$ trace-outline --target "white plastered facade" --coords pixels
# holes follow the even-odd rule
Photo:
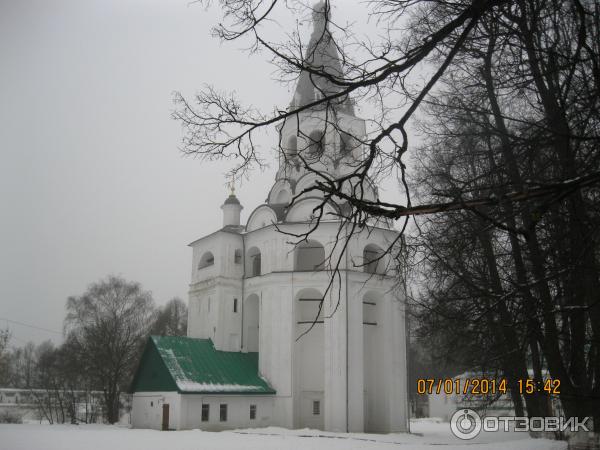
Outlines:
[[[405,299],[387,255],[377,262],[366,265],[365,255],[387,249],[399,234],[387,223],[374,224],[351,236],[345,254],[340,257],[343,239],[350,231],[342,226],[337,217],[343,202],[325,204],[320,224],[309,236],[309,241],[298,246],[291,234],[305,233],[315,222],[315,207],[323,201],[319,191],[301,192],[317,183],[319,176],[297,164],[293,153],[280,157],[280,168],[266,203],[255,208],[244,227],[239,226],[239,216],[230,223],[226,217],[223,229],[189,244],[193,250],[189,305],[188,337],[211,338],[217,350],[237,352],[259,351],[259,372],[277,392],[272,399],[272,410],[261,424],[294,428],[308,427],[331,431],[370,432],[400,432],[408,430],[408,408],[406,354]],[[344,155],[335,154],[341,143],[335,132],[325,131],[327,138],[322,158],[310,167],[337,177],[354,169],[364,150],[358,145]],[[279,130],[283,143],[293,136],[297,139],[326,122],[319,111],[307,113],[298,120],[284,124]],[[345,129],[354,136],[364,136],[364,121],[341,113],[337,129]],[[233,195],[223,205],[225,214],[240,213],[241,207]],[[376,199],[377,191],[369,181],[364,184],[364,198]],[[339,276],[332,277],[331,265],[337,265]],[[205,265],[208,254],[213,264]],[[330,263],[322,264],[326,255]],[[318,318],[320,300],[324,298]],[[341,236],[336,246],[336,235]]]
[[[393,230],[373,229],[353,236],[339,268],[340,279],[328,288],[333,272],[326,270],[294,271],[295,249],[289,237],[277,231],[273,224],[250,232],[238,234],[223,230],[193,243],[193,270],[190,288],[188,337],[212,338],[216,349],[226,351],[259,351],[259,372],[277,392],[273,399],[273,412],[264,424],[294,428],[307,427],[335,431],[407,432],[407,386],[404,300],[393,276],[366,273],[362,264],[363,249],[371,244],[384,249],[397,234]],[[311,241],[322,244],[327,255],[332,251],[333,237],[338,232],[339,222],[322,223],[311,236]],[[260,249],[260,274],[244,274],[250,268],[243,252],[249,249]],[[214,265],[198,269],[196,263],[207,250],[214,254]],[[277,227],[292,232],[304,231],[307,225],[299,223],[283,224]],[[322,313],[315,324],[318,301],[326,292]],[[240,250],[244,256],[240,262],[235,261],[236,250]],[[313,414],[314,401],[320,401],[318,414]],[[296,339],[311,326],[311,331]],[[340,256],[334,251],[333,258]]]
[[[349,98],[340,95],[329,108],[306,108],[285,120],[279,127],[279,169],[265,204],[257,206],[248,216],[245,226],[240,225],[241,204],[233,194],[223,204],[223,228],[190,244],[193,250],[189,304],[188,337],[211,338],[217,350],[236,352],[259,352],[259,373],[277,391],[261,407],[267,409],[260,424],[296,428],[307,427],[340,432],[408,432],[408,406],[406,354],[405,298],[387,254],[378,261],[377,256],[397,240],[398,234],[388,222],[373,222],[355,234],[340,223],[340,216],[348,212],[347,199],[337,195],[324,204],[322,192],[314,187],[328,179],[339,179],[355,171],[364,159],[366,130],[365,122],[354,115],[354,106]],[[324,6],[314,7],[314,29],[308,45],[307,61],[317,67],[325,67],[336,77],[343,71],[332,37],[326,27]],[[316,98],[336,92],[337,87],[325,78],[302,72],[291,104],[294,108],[312,104]],[[378,190],[368,178],[361,182],[347,180],[341,187],[345,194],[371,200],[378,199]],[[195,410],[188,399],[188,406],[181,406],[182,424],[192,426],[190,416]],[[313,227],[317,219],[320,225],[301,244],[289,234],[301,235]],[[247,399],[242,396],[229,407],[245,411]],[[344,255],[339,255],[347,234],[352,234]],[[230,427],[243,426],[236,422]]]

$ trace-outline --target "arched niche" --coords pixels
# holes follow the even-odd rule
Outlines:
[[[253,277],[258,276],[262,274],[262,256],[259,247],[252,247],[247,250],[246,256],[246,277]]]
[[[294,252],[294,271],[317,271],[324,270],[325,264],[325,250],[323,245],[319,242],[315,240],[309,240],[307,241],[303,241],[296,245]]]
[[[291,192],[285,189],[283,189],[278,192],[274,203],[277,204],[286,204],[286,205],[290,203],[292,198]]]
[[[340,153],[342,157],[348,156],[352,154],[360,145],[359,141],[352,135],[343,131],[339,131],[340,147]]]
[[[375,291],[367,291],[362,298],[363,308],[363,377],[364,399],[365,403],[364,432],[377,432],[382,431],[382,425],[385,421],[385,414],[386,396],[384,380],[384,374],[380,367],[385,367],[385,354],[382,350],[384,346],[383,323],[384,318],[383,309],[384,296],[380,293]]]
[[[294,297],[295,337],[297,338],[294,343],[294,389],[298,400],[295,405],[297,418],[297,426],[301,428],[305,427],[318,429],[322,429],[324,424],[325,354],[325,343],[324,322],[325,312],[322,306],[323,298],[323,293],[313,288],[306,288],[299,291]]]
[[[386,263],[384,251],[382,248],[375,244],[369,244],[364,247],[363,252],[363,258],[362,267],[364,272],[374,274],[384,274],[386,269]]]
[[[303,156],[308,160],[317,160],[321,158],[324,153],[325,149],[326,141],[325,135],[322,131],[314,130],[308,135],[307,140],[307,150]]]
[[[272,224],[277,222],[276,213],[267,205],[261,205],[252,212],[248,220],[246,227],[246,231],[252,231]]]
[[[212,252],[208,251],[204,253],[203,253],[199,261],[197,269],[200,270],[210,266],[214,265],[214,256]]]
[[[244,349],[248,352],[259,352],[259,342],[260,308],[260,300],[257,294],[251,294],[244,300],[243,309],[244,337],[243,335]]]
[[[289,204],[293,196],[293,190],[289,180],[283,179],[276,182],[270,191],[268,200],[269,204]]]
[[[292,160],[296,158],[298,153],[298,140],[296,136],[292,135],[293,136],[290,136],[286,139],[284,149],[286,154],[288,158],[292,159]]]

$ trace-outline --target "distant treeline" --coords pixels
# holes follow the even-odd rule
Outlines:
[[[127,281],[120,277],[111,276],[90,285],[84,294],[67,298],[64,326],[64,341],[58,347],[48,340],[36,346],[31,342],[21,347],[9,347],[11,334],[8,330],[0,331],[0,387],[30,390],[29,403],[34,402],[37,406],[40,418],[45,419],[50,423],[81,422],[95,422],[100,415],[107,423],[116,423],[124,406],[122,393],[127,392],[131,378],[141,355],[145,341],[149,335],[185,335],[187,327],[187,307],[181,299],[173,298],[164,307],[157,307],[150,293],[143,290],[139,283]]]

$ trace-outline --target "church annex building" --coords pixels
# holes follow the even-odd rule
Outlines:
[[[191,243],[192,260],[187,337],[150,337],[133,381],[132,423],[135,428],[217,430],[248,427],[277,426],[291,428],[310,428],[341,432],[408,432],[408,395],[406,359],[405,299],[385,251],[399,234],[388,222],[375,223],[350,237],[346,252],[340,257],[341,245],[334,246],[337,234],[345,230],[338,217],[347,205],[329,202],[319,226],[302,243],[285,233],[306,233],[314,220],[313,209],[323,201],[314,190],[290,203],[293,197],[315,183],[319,175],[299,163],[298,154],[316,156],[310,167],[337,177],[351,171],[365,149],[349,136],[365,136],[365,121],[355,116],[352,100],[344,97],[335,108],[335,118],[316,108],[304,111],[279,127],[282,151],[276,178],[265,203],[253,209],[245,225],[239,224],[242,206],[233,192],[222,205],[224,227]],[[342,73],[335,44],[326,27],[321,8],[314,11],[314,29],[308,46],[307,61],[334,73]],[[336,89],[328,81],[302,72],[291,105],[308,105],[318,96]],[[333,278],[327,259],[331,255],[331,260],[340,260],[339,275]],[[370,183],[364,196],[376,200],[378,190]]]

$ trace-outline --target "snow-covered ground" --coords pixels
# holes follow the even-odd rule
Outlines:
[[[504,450],[508,447],[512,450],[566,450],[566,443],[542,439],[530,439],[526,433],[483,433],[472,441],[461,441],[450,434],[449,424],[433,419],[422,419],[411,422],[412,434],[389,434],[385,435],[328,433],[314,430],[289,430],[278,428],[253,429],[218,432],[205,432],[197,430],[172,432],[132,429],[121,426],[95,425],[52,425],[28,424],[18,425],[0,424],[0,450],[202,450],[285,450],[289,449],[320,450],[384,449],[399,448],[406,450],[440,450],[440,445],[445,450]]]

